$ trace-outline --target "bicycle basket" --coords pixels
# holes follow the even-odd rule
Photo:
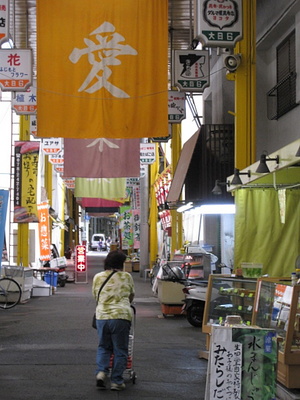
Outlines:
[[[12,277],[10,278],[17,277],[22,277],[24,272],[24,268],[20,267],[10,266],[5,266],[4,268],[4,272],[6,277]]]

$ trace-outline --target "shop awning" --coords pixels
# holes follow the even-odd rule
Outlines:
[[[189,166],[200,134],[200,128],[184,145],[181,152],[171,184],[167,198],[167,203],[177,203],[179,200]]]

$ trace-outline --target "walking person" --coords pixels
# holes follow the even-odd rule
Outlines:
[[[99,340],[96,361],[96,385],[101,389],[107,388],[109,370],[111,355],[113,354],[113,362],[111,370],[111,390],[115,390],[119,391],[125,389],[125,385],[123,376],[127,363],[129,338],[132,316],[131,303],[134,297],[134,284],[132,276],[127,272],[123,271],[123,266],[126,256],[121,250],[114,250],[109,253],[104,262],[104,271],[96,274],[93,279],[92,294],[97,301],[99,289],[100,291],[99,299],[96,308],[96,321]]]

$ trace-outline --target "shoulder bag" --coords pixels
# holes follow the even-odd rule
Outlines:
[[[102,284],[98,292],[97,300],[96,305],[98,304],[100,293],[103,288],[108,281],[116,271],[113,271],[106,279]],[[92,321],[92,327],[95,329],[97,329],[96,320],[96,313],[94,313]]]

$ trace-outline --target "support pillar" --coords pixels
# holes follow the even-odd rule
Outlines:
[[[243,39],[237,43],[234,53],[241,54],[241,63],[234,74],[228,74],[228,78],[235,80],[235,167],[239,169],[243,169],[255,162],[256,156],[256,0],[243,0]]]
[[[171,254],[174,254],[174,251],[179,249],[183,246],[182,223],[182,213],[178,213],[176,210],[172,210],[171,215],[172,227]],[[173,177],[180,155],[182,142],[181,137],[181,124],[172,124],[172,159]]]
[[[17,265],[22,265],[26,267],[29,265],[29,246],[30,248],[29,239],[29,223],[18,223],[17,238]],[[25,141],[30,140],[29,116],[23,114],[20,118],[20,140]]]

